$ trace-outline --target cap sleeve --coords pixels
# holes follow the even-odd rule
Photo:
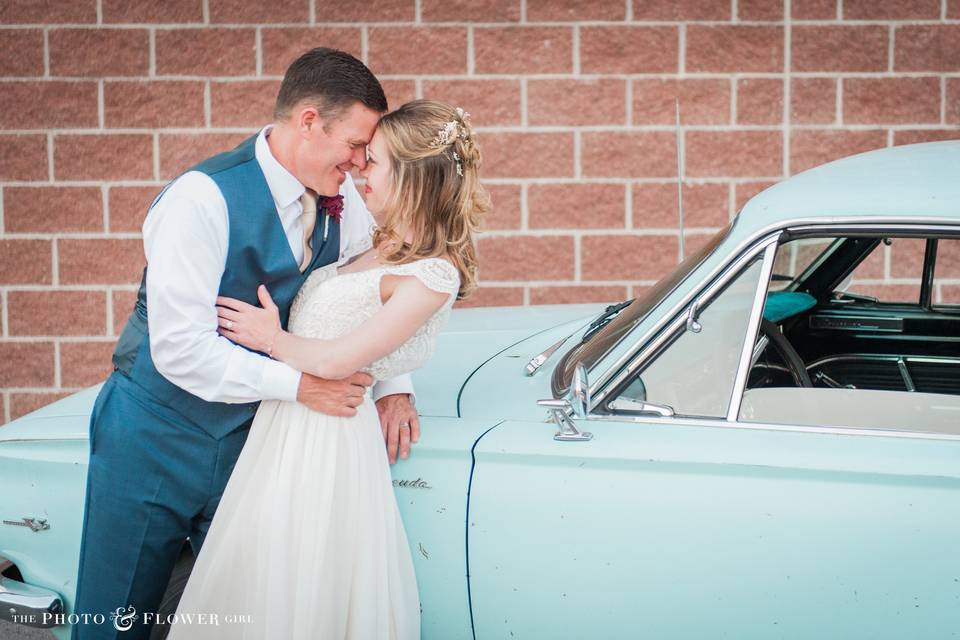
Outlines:
[[[411,264],[410,273],[418,278],[424,285],[433,290],[444,293],[452,294],[455,299],[460,287],[460,281],[459,272],[456,267],[446,260],[438,258],[421,259]]]

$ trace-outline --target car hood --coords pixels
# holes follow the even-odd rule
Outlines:
[[[603,305],[551,305],[531,307],[496,307],[454,310],[447,325],[438,337],[434,354],[428,364],[413,375],[418,411],[423,416],[474,416],[501,419],[507,416],[497,410],[507,391],[512,391],[519,407],[520,398],[528,398],[528,387],[537,386],[537,393],[549,393],[549,374],[559,357],[559,352],[532,379],[522,375],[526,362],[562,337],[575,331],[602,311]],[[0,444],[29,441],[88,438],[90,413],[101,385],[96,385],[51,404],[0,427]],[[498,395],[498,402],[488,406],[482,406],[487,393]],[[501,372],[505,376],[503,380],[492,380]]]
[[[565,349],[561,349],[532,377],[525,376],[525,367],[528,361],[561,339],[576,332],[604,310],[604,305],[590,304],[586,305],[556,305],[529,307],[504,307],[455,310],[447,326],[438,338],[435,353],[428,364],[414,374],[418,410],[422,415],[488,417],[498,420],[514,416],[521,406],[530,405],[536,415],[542,414],[537,409],[534,396],[550,397],[550,373]],[[572,337],[565,347],[573,345],[576,340]]]

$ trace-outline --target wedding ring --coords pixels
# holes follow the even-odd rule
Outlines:
[[[226,323],[225,327],[228,331],[232,331],[234,324],[235,323],[231,320],[227,320]]]
[[[405,423],[406,424],[401,424],[400,423],[399,428],[410,428],[410,425]]]

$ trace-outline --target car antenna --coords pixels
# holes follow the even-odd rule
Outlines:
[[[678,204],[679,226],[679,252],[678,263],[683,261],[685,254],[684,221],[682,189],[682,145],[679,98],[675,98],[676,118],[676,147],[677,169]]]

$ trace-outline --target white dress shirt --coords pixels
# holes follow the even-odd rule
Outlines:
[[[170,382],[207,401],[238,403],[272,399],[296,401],[301,373],[283,363],[243,349],[217,333],[218,325],[215,303],[226,262],[230,226],[225,199],[213,180],[204,173],[192,170],[177,178],[163,193],[148,213],[143,226],[143,239],[148,266],[146,285],[151,356],[158,371]],[[299,264],[303,256],[302,195],[306,188],[274,158],[267,143],[270,126],[261,130],[255,144],[255,156],[265,176],[294,257]],[[339,190],[345,199],[340,231],[340,263],[372,247],[371,229],[374,222],[349,174]],[[413,393],[412,382],[408,374],[374,385],[373,399],[396,393]]]

